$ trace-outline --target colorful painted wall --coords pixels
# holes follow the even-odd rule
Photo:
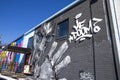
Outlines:
[[[15,69],[14,67],[15,72],[22,72],[23,67],[24,63],[24,54],[22,53],[16,53],[15,62]],[[20,38],[16,40],[16,46],[18,47],[22,47],[23,45],[23,40],[24,36],[20,37]]]
[[[24,54],[23,53],[19,53],[7,51],[3,51],[2,54],[2,62],[3,60],[2,69],[4,70],[8,69],[10,71],[18,72],[22,72],[24,63]],[[22,47],[23,43],[23,36],[21,37],[15,41],[11,43],[11,47],[12,46]]]
[[[23,43],[24,41],[23,46],[25,48],[29,48],[33,50],[33,42],[34,30],[26,34],[24,34],[24,38]],[[30,53],[26,55],[26,58],[25,65],[29,65],[30,63],[32,53]]]
[[[19,73],[23,72],[24,65],[26,64],[27,61],[27,64],[30,64],[31,54],[30,52],[29,56],[28,54],[26,58],[28,59],[25,59],[26,54],[25,56],[23,53],[19,53],[7,51],[1,51],[0,54],[0,61],[2,68],[2,70],[7,70],[8,68],[9,71],[13,71],[18,73],[21,72]],[[30,32],[32,33],[25,34],[17,39],[9,45],[14,46],[20,47],[23,48],[21,47],[26,48],[31,48],[32,50],[33,43],[33,39],[32,38],[34,34],[34,31]]]
[[[15,56],[14,52],[5,51],[1,49],[0,54],[0,65],[2,69],[3,70],[7,70],[7,69],[11,71],[15,69],[11,67],[15,66],[14,65],[14,60]],[[17,44],[14,42],[10,44],[13,46]]]
[[[23,43],[24,41],[23,46],[25,48],[27,48],[28,47],[29,39],[34,36],[34,31],[32,31],[26,34],[24,34],[24,38]]]

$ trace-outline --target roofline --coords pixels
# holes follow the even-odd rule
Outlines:
[[[33,31],[41,25],[46,22],[54,18],[59,15],[65,11],[66,11],[79,3],[83,1],[86,1],[84,0],[77,0],[73,2],[59,11],[54,14],[40,23],[25,33],[23,34],[25,35]]]

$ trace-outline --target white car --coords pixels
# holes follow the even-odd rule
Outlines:
[[[0,74],[0,80],[18,80],[7,76],[5,76]]]

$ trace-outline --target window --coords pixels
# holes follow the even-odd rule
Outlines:
[[[30,37],[28,41],[28,43],[27,48],[31,48],[32,50],[33,44],[33,37]]]
[[[57,31],[57,39],[64,38],[68,36],[69,28],[69,20],[67,19],[62,22],[58,24]]]

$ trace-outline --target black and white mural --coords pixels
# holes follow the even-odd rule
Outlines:
[[[118,80],[116,79],[115,79],[115,75],[112,49],[111,45],[108,25],[106,25],[110,22],[107,22],[107,16],[103,10],[103,4],[102,0],[93,1],[92,6],[89,0],[86,0],[82,3],[77,5],[71,9],[62,13],[51,20],[50,21],[43,24],[38,28],[35,30],[34,41],[34,50],[32,56],[31,62],[33,75],[26,78],[26,80],[109,80]],[[67,19],[68,20],[69,28],[68,33],[70,34],[66,36],[66,37],[58,39],[56,38],[57,34],[58,24],[62,23],[62,22]],[[61,29],[67,25],[61,24],[64,25]]]
[[[51,48],[48,53],[46,57],[44,58],[42,63],[40,63],[42,59],[42,55],[46,53],[44,53],[46,48],[46,43],[48,43],[52,41],[53,35],[49,33],[53,32],[52,31],[52,28],[50,23],[48,23],[44,25],[42,30],[40,32],[36,32],[34,38],[34,51],[32,57],[33,73],[35,74],[31,77],[27,77],[26,80],[66,80],[66,78],[62,77],[64,78],[60,79],[57,76],[57,75],[60,71],[60,70],[68,65],[71,61],[71,59],[69,55],[67,55],[64,59],[60,61],[60,60],[62,56],[68,48],[68,44],[66,40],[59,48],[55,53],[55,51],[58,43],[54,41],[51,46]]]
[[[32,57],[32,62],[31,62],[33,66],[32,65],[33,70],[33,74],[35,74],[31,77],[28,77],[25,79],[30,80],[68,80],[64,77],[64,75],[62,79],[57,76],[62,69],[62,68],[66,67],[71,63],[71,59],[70,55],[67,55],[62,61],[61,58],[66,51],[67,51],[68,47],[69,47],[68,42],[71,43],[72,40],[78,41],[83,41],[87,38],[91,38],[92,36],[92,32],[95,33],[99,32],[101,30],[100,26],[97,25],[97,23],[102,21],[102,19],[96,18],[91,19],[93,20],[89,20],[89,27],[85,27],[84,24],[86,20],[86,19],[82,21],[77,20],[82,16],[82,13],[80,13],[75,16],[75,25],[73,25],[73,30],[74,28],[75,32],[71,32],[71,33],[68,40],[62,43],[58,49],[57,47],[59,42],[53,41],[54,36],[53,33],[53,27],[52,27],[50,22],[44,25],[40,30],[36,30],[34,37],[34,51]],[[82,80],[94,80],[94,77],[92,73],[88,72],[81,72],[83,71],[79,72],[79,79]],[[46,46],[47,48],[47,43],[52,43],[49,51],[45,57],[43,58],[44,53],[45,55]],[[94,22],[93,24],[91,23]]]

